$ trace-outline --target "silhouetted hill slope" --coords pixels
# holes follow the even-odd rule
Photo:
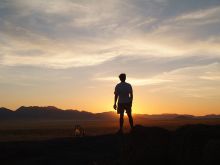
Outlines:
[[[21,107],[15,111],[15,115],[18,117],[23,118],[27,118],[44,119],[94,119],[94,114],[93,114],[89,112],[73,110],[62,110],[52,106],[44,107],[39,107],[35,106],[29,107],[23,107],[25,106]]]
[[[7,118],[13,115],[11,114],[14,113],[10,110],[6,108],[2,107],[0,109],[0,119],[3,118],[1,119]]]
[[[7,111],[11,111],[10,110],[4,107],[0,107],[0,111],[5,111],[3,110]]]
[[[212,165],[219,164],[220,158],[220,125],[213,126],[201,125],[188,125],[180,128],[173,132],[157,127],[151,127],[135,126],[135,127],[130,134],[119,135],[114,134],[90,137],[75,138],[57,139],[45,141],[19,142],[12,142],[0,143],[0,159],[2,164],[13,165],[11,164],[22,165],[48,164],[55,165],[66,164],[89,165],[131,165],[142,164],[155,165],[159,164],[180,165],[194,165],[198,164],[203,165]]]
[[[208,115],[198,117],[200,118],[205,119],[213,119],[220,118],[220,115],[212,114]]]
[[[117,116],[115,112],[92,113],[90,112],[74,110],[68,109],[70,110],[64,110],[57,108],[53,106],[42,107],[36,106],[31,106],[27,107],[23,106],[14,111],[10,110],[6,108],[0,108],[0,119],[49,119],[62,120],[66,119],[87,120],[115,120]],[[216,115],[212,114],[213,115],[199,116],[186,115],[172,114],[151,115],[143,114],[134,114],[134,117],[140,119],[192,119],[211,119],[220,118],[220,115]]]
[[[110,120],[115,119],[116,115],[114,112],[112,112],[94,113],[83,111],[74,110],[68,109],[70,110],[64,110],[57,108],[53,106],[41,107],[37,106],[33,106],[27,107],[23,106],[14,111],[5,108],[1,108],[0,111],[0,119],[57,119],[55,120],[61,119],[59,120],[66,119],[86,120]]]
[[[4,113],[8,113],[13,112],[11,110],[3,107],[0,108],[0,113],[3,114]]]
[[[97,119],[103,120],[107,120],[116,119],[117,116],[115,112],[103,112],[101,113],[96,113],[95,115]]]
[[[143,114],[137,114],[136,116],[140,118],[151,119],[170,119],[181,118],[179,119],[184,118],[194,118],[196,117],[192,115],[188,115],[184,114],[186,115],[174,114],[157,114],[153,115]]]

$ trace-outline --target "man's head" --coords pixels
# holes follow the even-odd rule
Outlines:
[[[126,74],[125,73],[121,73],[119,76],[119,78],[121,82],[125,82],[126,78]]]

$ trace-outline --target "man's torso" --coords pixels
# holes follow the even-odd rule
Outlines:
[[[122,83],[117,84],[115,88],[115,94],[118,94],[119,98],[118,103],[130,103],[131,101],[130,95],[132,91],[132,88],[130,84],[125,82],[120,82]]]

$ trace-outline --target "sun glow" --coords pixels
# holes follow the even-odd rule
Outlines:
[[[75,109],[95,112],[113,111],[113,92],[120,73],[126,73],[128,82],[133,86],[134,94],[133,113],[174,113],[202,115],[212,113],[220,114],[220,99],[220,33],[219,29],[220,1],[206,1],[197,3],[180,0],[173,1],[161,0],[134,1],[130,0],[125,1],[111,0],[80,0],[54,0],[49,2],[41,0],[20,0],[18,1],[0,1],[0,20],[1,24],[0,33],[0,106],[15,109],[23,105],[27,106],[31,105],[44,106],[50,105],[65,109]]]

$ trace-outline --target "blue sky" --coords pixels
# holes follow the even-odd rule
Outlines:
[[[14,109],[22,105],[53,105],[63,108],[74,108],[97,112],[111,110],[113,101],[112,96],[115,85],[118,81],[117,76],[122,72],[127,73],[129,82],[133,85],[135,93],[135,100],[134,109],[139,113],[189,113],[196,114],[219,113],[220,81],[220,0],[120,0],[52,0],[48,1],[38,0],[1,0],[0,5],[0,89],[1,93],[0,106],[5,106]]]

